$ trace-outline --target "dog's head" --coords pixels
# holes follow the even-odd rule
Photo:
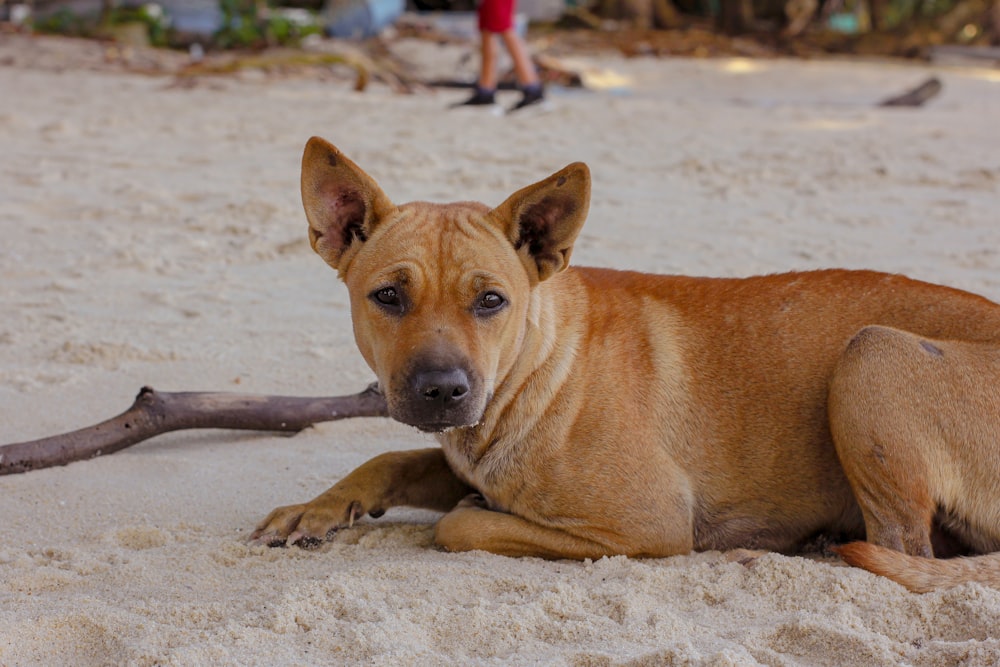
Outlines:
[[[355,337],[362,355],[376,374],[393,418],[430,432],[477,424],[494,390],[514,364],[528,324],[528,315],[534,287],[567,267],[573,244],[589,209],[590,174],[585,164],[573,163],[544,180],[520,190],[495,209],[473,202],[442,204],[416,202],[397,206],[390,201],[371,177],[326,141],[312,137],[303,154],[301,187],[312,247],[346,282],[350,296]]]

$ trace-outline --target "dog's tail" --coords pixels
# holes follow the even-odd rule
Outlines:
[[[968,582],[975,582],[1000,589],[1000,553],[980,556],[945,559],[926,558],[908,555],[891,549],[866,542],[854,542],[833,548],[848,564],[868,570],[897,582],[912,591],[920,593],[953,586]]]

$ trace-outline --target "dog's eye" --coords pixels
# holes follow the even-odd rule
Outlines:
[[[388,305],[398,304],[399,300],[398,295],[395,289],[391,287],[387,287],[379,290],[375,293],[375,298],[381,303]]]
[[[479,297],[475,309],[478,314],[490,314],[502,308],[506,303],[505,299],[499,294],[495,292],[487,292]]]
[[[370,297],[380,305],[390,310],[396,311],[402,309],[402,301],[400,295],[395,287],[384,287],[374,291]]]

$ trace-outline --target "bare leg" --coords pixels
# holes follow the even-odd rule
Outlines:
[[[498,45],[495,38],[495,34],[487,31],[481,31],[481,59],[479,83],[480,88],[486,90],[496,90],[498,83],[497,65],[498,55]]]
[[[357,468],[327,491],[307,503],[276,508],[259,524],[250,539],[258,543],[273,545],[302,543],[307,545],[322,541],[332,531],[352,525],[354,520],[367,513],[377,517],[393,506],[409,506],[444,511],[450,510],[473,489],[457,478],[448,465],[440,448],[384,453]]]
[[[539,84],[539,78],[526,46],[517,33],[516,29],[512,28],[500,34],[502,40],[513,61],[515,73],[519,86],[523,88]]]

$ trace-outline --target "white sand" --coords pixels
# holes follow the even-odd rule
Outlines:
[[[917,66],[841,62],[637,60],[599,62],[632,79],[631,94],[555,94],[553,112],[503,118],[473,111],[443,111],[461,92],[399,96],[377,87],[359,95],[338,81],[225,79],[188,89],[168,88],[169,80],[87,69],[95,45],[46,52],[51,44],[0,36],[0,56],[30,65],[0,66],[0,443],[24,440],[81,427],[122,411],[140,386],[310,395],[354,393],[373,379],[353,347],[345,289],[308,247],[298,193],[300,149],[312,133],[331,139],[376,177],[395,200],[476,198],[490,204],[576,159],[593,167],[595,204],[573,259],[580,264],[727,276],[829,266],[866,267],[902,272],[1000,298],[1000,75],[968,70],[938,70],[944,94],[921,111],[876,109],[873,102],[917,83],[932,70]],[[382,419],[325,424],[290,438],[208,431],[163,436],[115,455],[0,480],[0,665],[622,664],[983,665],[1000,662],[1000,592],[973,585],[921,596],[826,558],[765,557],[748,569],[712,552],[661,560],[610,559],[581,563],[438,552],[431,546],[432,513],[398,510],[360,524],[317,550],[250,548],[243,541],[256,522],[274,506],[308,499],[377,452],[428,445],[428,437]]]

